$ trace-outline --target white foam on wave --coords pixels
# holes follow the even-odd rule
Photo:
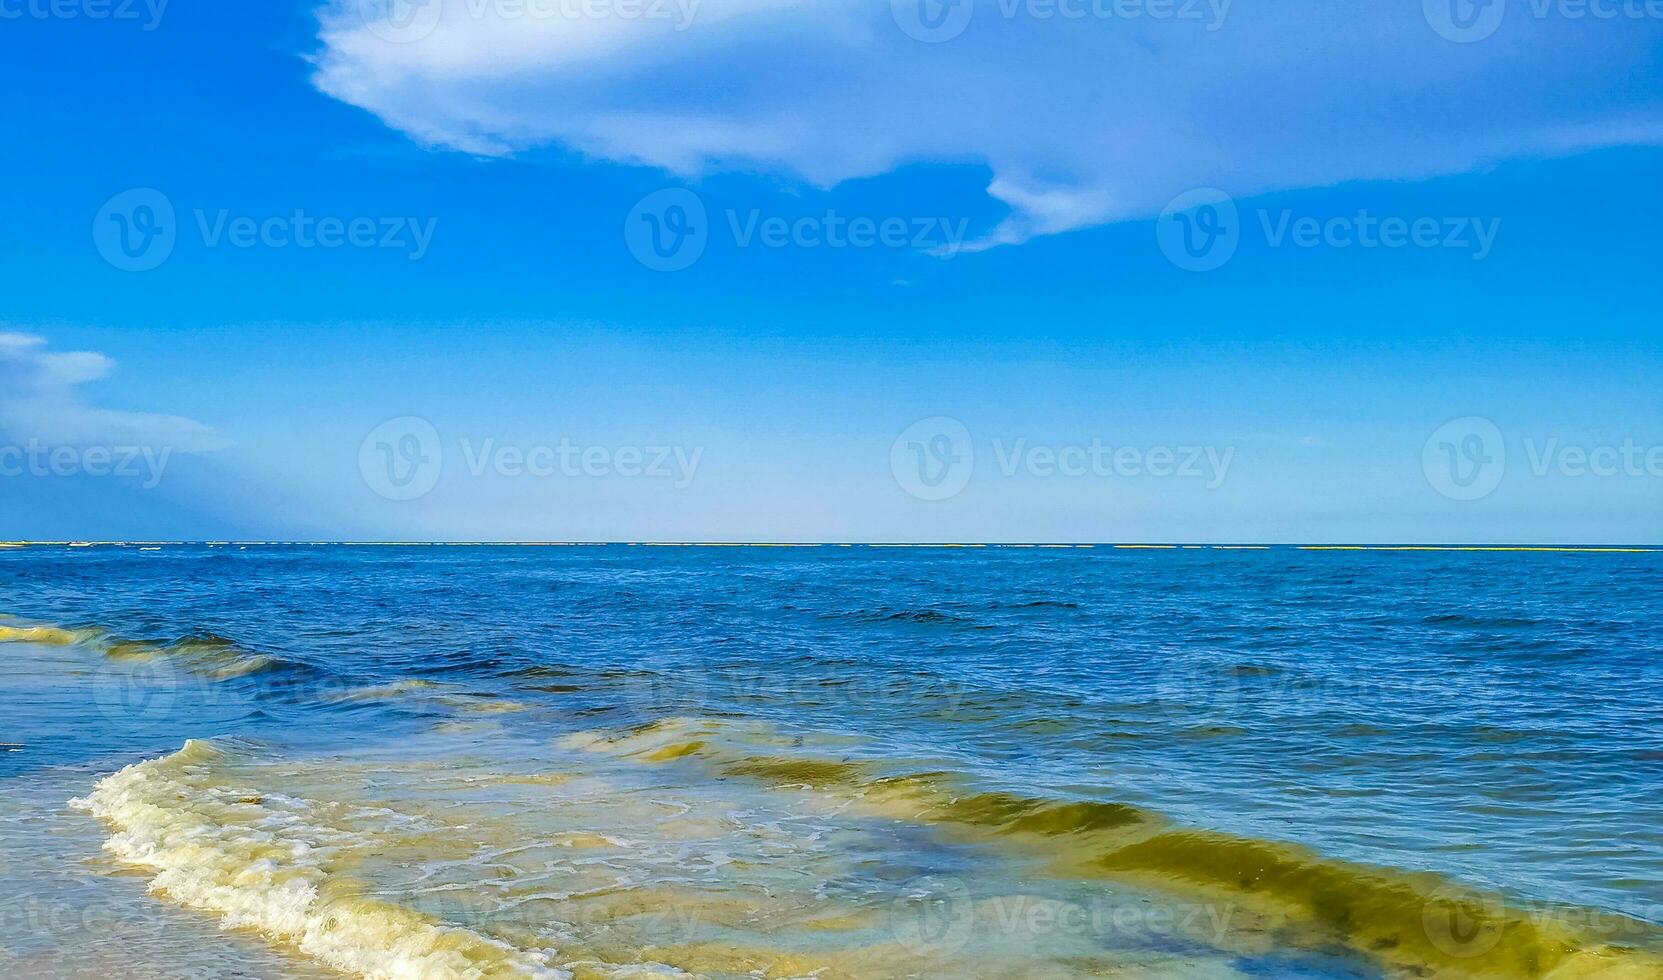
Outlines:
[[[350,882],[330,872],[331,862],[375,843],[350,826],[375,815],[363,813],[326,813],[321,806],[292,796],[266,795],[213,780],[207,770],[222,752],[210,743],[193,740],[172,755],[133,765],[100,781],[88,796],[70,802],[116,829],[104,847],[122,861],[155,871],[150,891],[185,906],[218,914],[224,927],[254,929],[338,970],[374,980],[492,980],[499,978],[570,979],[571,973],[551,965],[549,951],[524,950],[458,926],[446,924],[408,908],[358,895]],[[387,811],[382,817],[396,823],[403,815]]]

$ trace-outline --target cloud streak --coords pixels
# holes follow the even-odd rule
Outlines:
[[[1448,40],[1421,3],[1343,4],[1273,0],[1233,3],[995,0],[969,7],[930,0],[703,0],[697,3],[428,0],[402,28],[355,0],[323,8],[313,83],[324,93],[367,110],[424,145],[491,156],[558,144],[599,159],[654,166],[687,177],[732,170],[779,174],[824,187],[917,161],[966,162],[991,169],[990,195],[1010,206],[1010,216],[971,247],[984,248],[1155,213],[1178,192],[1214,185],[1238,196],[1357,180],[1414,179],[1460,172],[1507,158],[1628,144],[1663,145],[1659,20],[1572,20],[1550,5],[1518,5],[1494,34],[1472,44]],[[947,18],[926,44],[917,11]]]
[[[82,397],[81,386],[108,377],[116,363],[103,354],[92,352],[51,352],[43,338],[28,334],[0,332],[0,434],[18,443],[76,447],[146,447],[180,453],[201,453],[225,448],[230,443],[211,428],[199,422],[178,416],[107,409],[88,404]]]

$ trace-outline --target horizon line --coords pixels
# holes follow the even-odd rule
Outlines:
[[[679,548],[706,547],[749,548],[882,548],[1116,550],[1320,551],[1427,552],[1641,553],[1663,553],[1663,545],[1613,545],[1333,543],[978,542],[924,542],[838,541],[775,542],[719,541],[549,541],[527,540],[474,541],[454,540],[412,541],[398,540],[108,540],[0,541],[0,549],[62,548],[273,547],[406,547],[656,547]]]

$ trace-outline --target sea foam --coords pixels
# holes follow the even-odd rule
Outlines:
[[[570,979],[571,974],[550,964],[549,951],[521,949],[392,903],[365,898],[351,882],[330,871],[332,860],[355,849],[375,845],[327,810],[295,797],[270,795],[214,780],[208,769],[223,753],[211,743],[194,740],[172,755],[132,765],[100,781],[88,796],[70,802],[116,829],[105,848],[122,861],[152,870],[151,892],[185,906],[219,915],[223,927],[251,929],[282,942],[331,967],[372,980],[492,980],[496,978]]]

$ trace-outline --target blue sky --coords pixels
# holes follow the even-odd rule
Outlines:
[[[931,37],[908,4],[745,2],[523,8],[470,0],[419,8],[395,30],[380,5],[169,1],[116,18],[0,0],[0,94],[7,131],[0,261],[0,539],[127,538],[1276,541],[1663,543],[1663,330],[1659,330],[1663,23],[1645,4],[1596,4],[1611,17],[1573,16],[1574,6],[1510,0],[1458,29],[1437,4],[1068,5],[1078,18],[1014,0],[944,8]],[[161,200],[165,254],[132,223]],[[338,219],[336,247],[321,247],[319,219]]]

